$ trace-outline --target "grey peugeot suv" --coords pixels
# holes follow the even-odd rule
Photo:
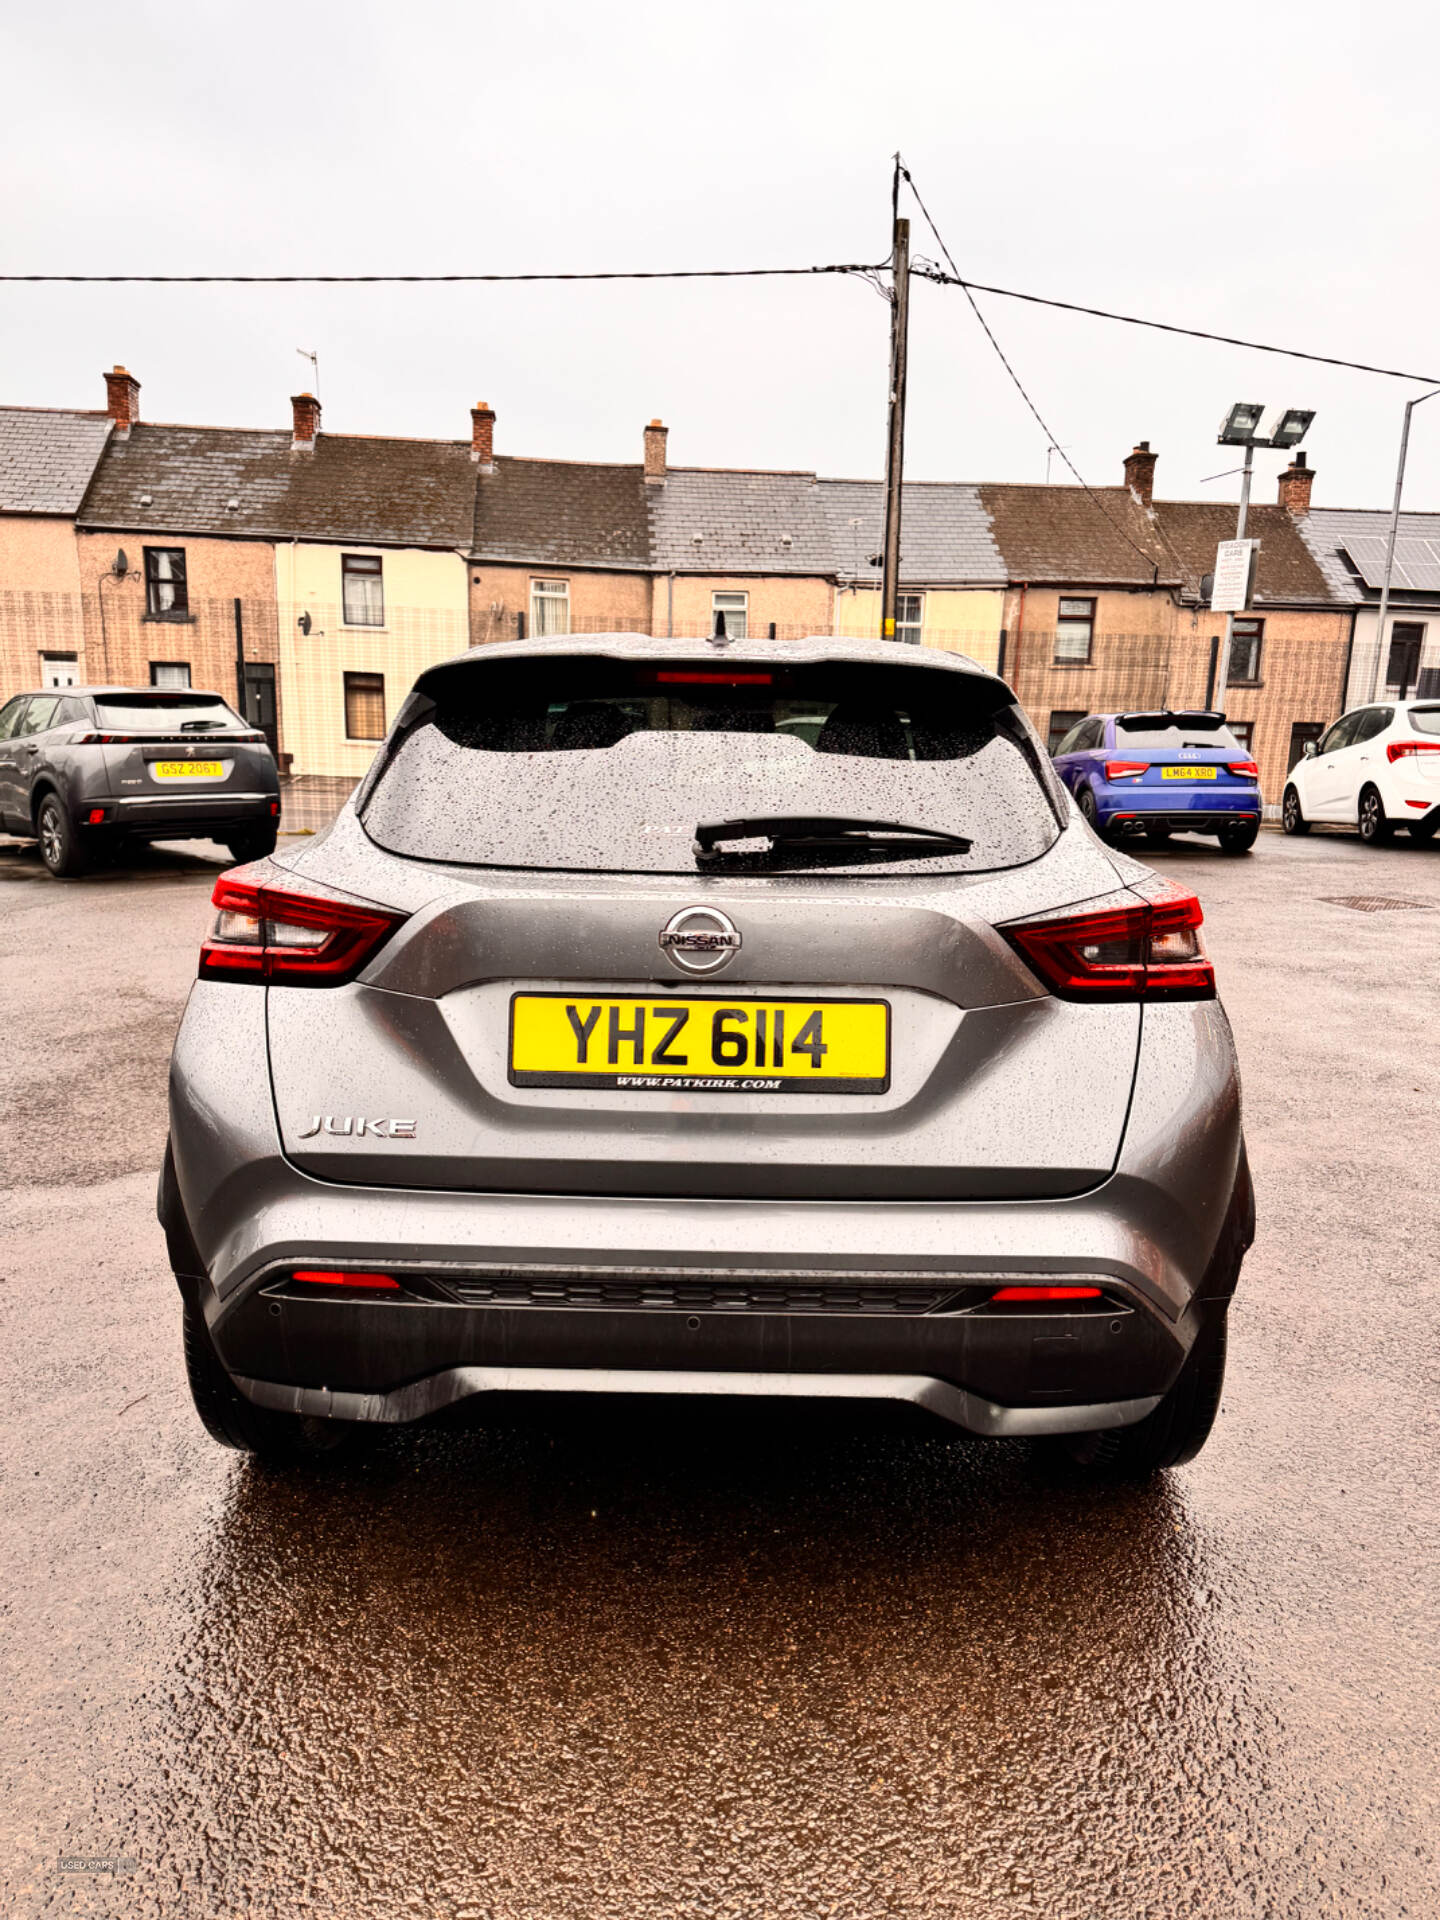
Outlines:
[[[80,687],[16,695],[0,707],[0,825],[13,834],[36,837],[44,865],[58,877],[81,873],[129,841],[212,837],[226,845],[237,860],[250,861],[274,851],[281,803],[276,764],[263,732],[254,731],[215,693],[152,688]]]
[[[909,1400],[977,1435],[1042,1437],[1097,1473],[1140,1476],[1191,1458],[1208,1434],[1224,1375],[1226,1311],[1254,1228],[1233,1041],[1199,937],[1199,903],[1097,838],[1075,809],[1008,687],[965,657],[855,640],[681,642],[617,635],[488,646],[422,674],[355,796],[323,839],[223,875],[171,1069],[171,1132],[157,1203],[183,1300],[185,1357],[198,1414],[217,1440],[279,1460],[309,1457],[474,1396],[516,1391],[863,1397]]]

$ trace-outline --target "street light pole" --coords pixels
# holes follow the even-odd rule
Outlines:
[[[1369,698],[1373,703],[1380,695],[1382,665],[1385,655],[1385,624],[1389,604],[1412,411],[1417,406],[1440,392],[1439,387],[1406,403],[1399,449],[1392,511],[1388,535],[1386,557],[1376,636],[1376,656]]]
[[[1228,679],[1235,614],[1227,610],[1225,632],[1220,659],[1217,668],[1212,704],[1215,711],[1222,711]],[[1235,537],[1239,541],[1245,539],[1253,467],[1254,441],[1247,441],[1245,445],[1241,488]]]

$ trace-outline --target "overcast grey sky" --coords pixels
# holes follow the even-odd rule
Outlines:
[[[976,279],[1392,366],[1436,370],[1435,12],[1412,4],[1083,5],[756,0],[476,5],[139,0],[123,10],[82,4],[5,10],[0,255],[6,271],[446,271],[781,265],[882,258],[889,248],[889,154],[901,147],[962,271]],[[887,306],[861,282],[826,279],[566,288],[0,288],[0,403],[98,406],[102,368],[121,360],[141,379],[147,419],[280,427],[310,371],[294,348],[318,347],[328,430],[462,437],[477,398],[496,407],[498,453],[637,460],[643,421],[663,415],[675,464],[777,466],[876,476],[883,466]],[[1137,437],[1158,449],[1160,494],[1233,498],[1235,480],[1198,484],[1231,462],[1214,443],[1216,419],[1234,398],[1313,406],[1317,505],[1387,505],[1403,401],[1421,389],[983,298],[986,313],[1061,442],[1091,483],[1115,483]],[[913,479],[1042,480],[1047,447],[957,292],[918,284],[913,304],[908,473]],[[1440,401],[1417,415],[1406,504],[1440,507]],[[1275,455],[1261,455],[1257,499],[1274,499]]]

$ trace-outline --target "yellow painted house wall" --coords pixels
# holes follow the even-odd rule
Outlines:
[[[922,591],[922,644],[973,656],[980,665],[993,669],[997,663],[999,631],[1003,625],[1005,594],[1003,589],[939,588],[907,591]],[[846,637],[879,637],[881,598],[879,588],[838,589],[835,598],[835,632]]]
[[[378,673],[383,676],[386,726],[422,670],[469,649],[468,567],[459,553],[355,544],[290,543],[276,546],[275,563],[282,678],[286,701],[286,747],[293,755],[293,773],[362,777],[379,743],[348,740],[345,731],[344,673]],[[380,627],[351,627],[343,623],[342,555],[381,557],[385,623]],[[311,633],[302,634],[298,622],[305,612],[311,617]]]

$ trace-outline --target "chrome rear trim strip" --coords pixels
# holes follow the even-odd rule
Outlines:
[[[222,792],[200,788],[192,788],[179,792],[157,796],[121,797],[118,804],[123,807],[172,805],[190,802],[233,802],[278,799],[277,795],[260,792]]]
[[[307,1416],[392,1424],[409,1423],[464,1399],[491,1392],[533,1392],[900,1401],[916,1405],[958,1427],[986,1437],[1027,1437],[1098,1430],[1135,1424],[1159,1405],[1159,1396],[1079,1406],[1009,1407],[986,1401],[948,1383],[922,1375],[589,1369],[473,1366],[450,1369],[386,1393],[364,1394],[283,1385],[236,1376],[235,1385],[256,1405]]]

